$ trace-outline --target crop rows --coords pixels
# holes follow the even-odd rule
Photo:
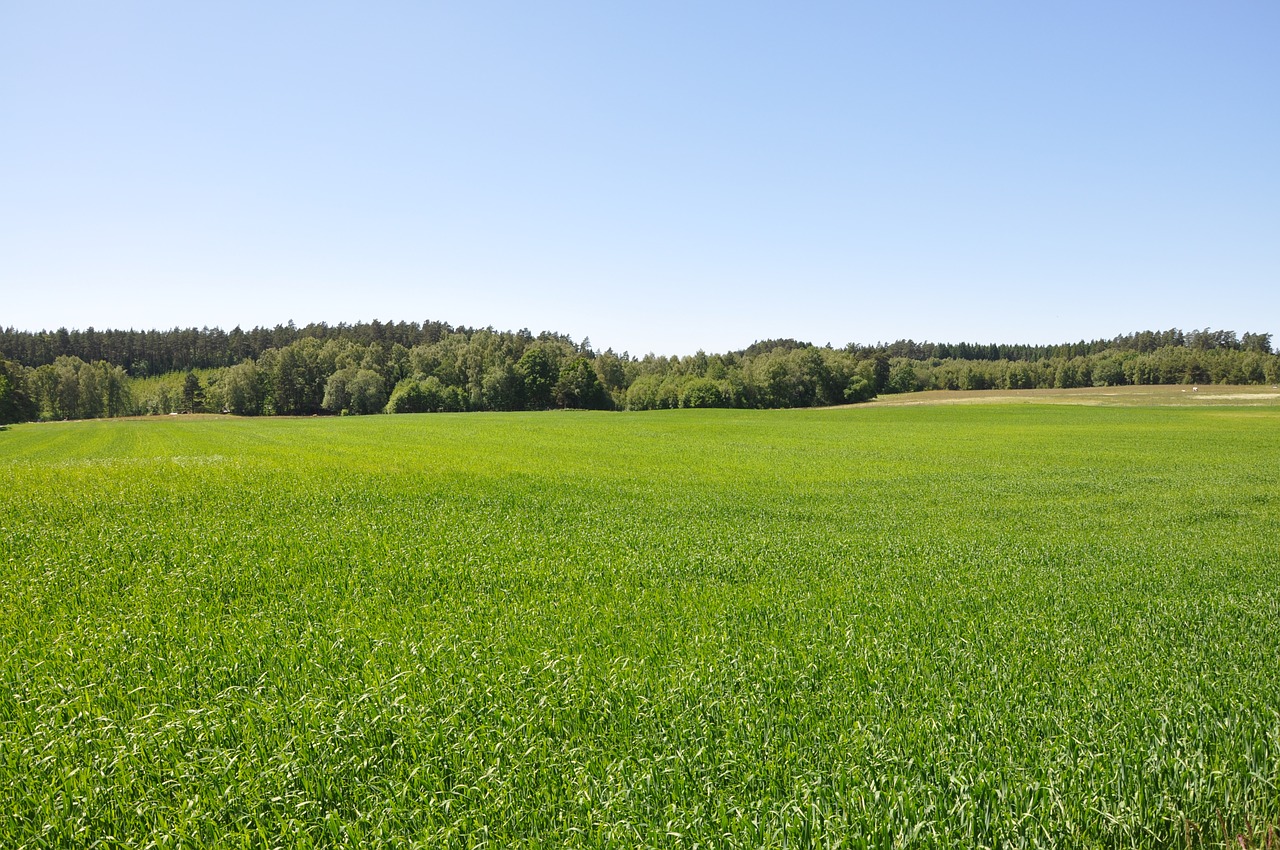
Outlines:
[[[0,844],[9,847],[488,847],[631,846],[710,847],[1155,847],[1264,845],[1280,820],[1280,489],[1280,416],[1275,411],[998,406],[768,412],[696,411],[644,414],[494,414],[278,420],[191,419],[26,425],[0,433],[0,767]]]

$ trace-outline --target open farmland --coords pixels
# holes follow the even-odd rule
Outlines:
[[[192,417],[16,426],[0,436],[0,846],[204,847],[765,846],[1109,847],[1264,846],[1280,805],[1280,408],[987,405],[784,411],[449,415],[261,420]]]
[[[881,396],[873,401],[877,407],[949,404],[1080,404],[1104,406],[1189,406],[1193,407],[1230,406],[1261,406],[1280,407],[1280,388],[1266,385],[1141,385],[1052,389],[999,390],[937,390]]]

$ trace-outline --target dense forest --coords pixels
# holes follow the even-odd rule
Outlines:
[[[863,401],[880,394],[936,389],[1011,389],[1189,383],[1276,383],[1280,378],[1280,356],[1272,351],[1271,334],[1205,330],[1144,331],[1109,339],[1047,346],[914,342],[823,347],[788,339],[761,341],[737,352],[671,357],[597,351],[562,334],[456,327],[440,322],[373,323],[222,329],[21,331],[0,329],[0,423],[204,411],[251,415],[306,415],[571,408],[643,410],[688,407],[801,408]]]

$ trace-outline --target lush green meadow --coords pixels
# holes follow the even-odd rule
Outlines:
[[[271,420],[183,417],[14,426],[0,438],[0,847],[424,847],[694,846],[1183,847],[1266,843],[1280,800],[1280,408],[991,405],[780,411],[433,415]]]

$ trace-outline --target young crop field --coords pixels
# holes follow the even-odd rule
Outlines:
[[[1223,403],[1210,406],[949,405],[782,411],[413,415],[302,419],[162,418],[14,426],[0,436],[0,847],[42,847],[1200,847],[1280,847],[1280,407]]]

